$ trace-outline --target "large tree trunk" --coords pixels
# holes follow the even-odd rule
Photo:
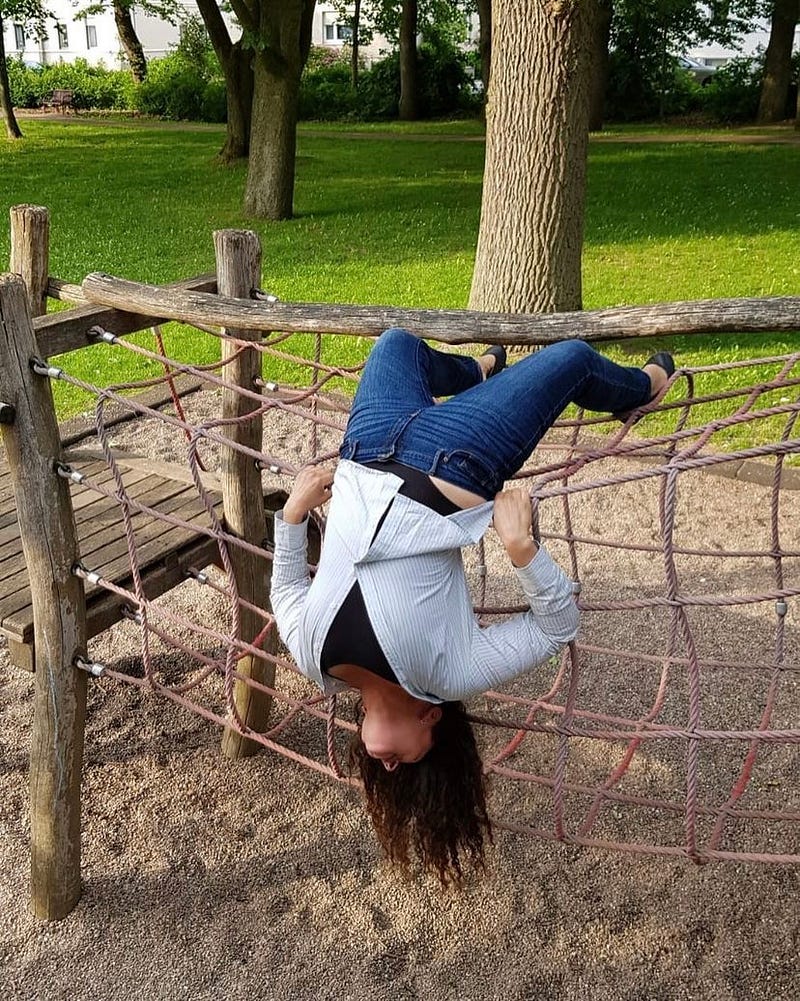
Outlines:
[[[492,26],[492,0],[477,0],[477,9],[479,21],[479,51],[482,81],[484,86],[484,95],[488,94],[491,66]]]
[[[7,137],[13,139],[22,138],[22,133],[15,116],[10,93],[10,87],[3,36],[4,28],[2,17],[0,15],[0,107],[5,123]]]
[[[592,31],[592,65],[590,81],[589,131],[599,131],[603,128],[609,64],[609,41],[613,9],[612,0],[598,0]]]
[[[416,41],[418,17],[418,0],[402,0],[399,46],[400,72],[400,86],[399,119],[405,121],[412,121],[418,119],[417,54],[417,46]]]
[[[296,130],[298,112],[300,79],[310,48],[312,22],[315,0],[286,0],[281,5],[262,5],[259,38],[262,45],[254,55],[254,84],[249,162],[244,204],[246,214],[275,221],[292,217],[295,170]]]
[[[583,234],[591,40],[594,0],[495,0],[493,14],[492,66],[487,108],[487,137],[481,221],[469,307],[484,310],[535,312],[579,310],[581,306],[581,257]]]
[[[134,27],[131,15],[130,4],[125,3],[121,0],[112,0],[115,20],[119,37],[129,63],[134,80],[139,84],[145,80],[147,73],[147,65],[142,46]]]
[[[247,157],[249,150],[253,93],[253,50],[243,48],[241,38],[233,44],[216,0],[196,0],[201,15],[212,45],[220,63],[225,78],[227,119],[225,143],[218,156],[226,163]]]
[[[786,105],[791,76],[791,58],[795,29],[800,11],[800,3],[796,0],[776,0],[772,17],[770,38],[766,52],[764,74],[761,91],[757,120],[761,124],[782,121],[786,115]]]

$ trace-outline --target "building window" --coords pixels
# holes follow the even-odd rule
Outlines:
[[[349,41],[352,35],[352,29],[348,26],[337,23],[333,24],[329,23],[325,25],[325,40],[329,42],[338,41]]]
[[[96,27],[92,24],[86,24],[86,36],[87,48],[92,48],[97,47],[97,38]]]
[[[66,24],[59,23],[56,26],[58,41],[58,45],[59,49],[67,49],[69,44],[68,41],[68,33]]]
[[[14,24],[15,41],[16,49],[19,51],[24,51],[26,42],[24,26],[20,24]]]

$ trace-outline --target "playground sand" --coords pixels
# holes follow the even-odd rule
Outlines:
[[[60,923],[42,924],[28,914],[27,744],[31,721],[33,679],[11,667],[4,649],[0,654],[0,852],[0,998],[16,1001],[87,1001],[188,998],[205,1001],[217,999],[503,1001],[658,1001],[793,1001],[800,993],[800,921],[798,868],[731,863],[694,866],[683,861],[577,849],[498,830],[489,875],[458,892],[443,893],[427,878],[404,882],[382,862],[357,795],[298,765],[266,753],[234,763],[219,756],[219,729],[128,686],[90,682],[83,792],[83,897],[73,913]],[[763,505],[764,489],[705,475],[694,477],[680,516],[688,532],[724,541],[744,523],[743,504]],[[710,721],[741,719],[741,706],[753,703],[746,717],[756,726],[763,693],[737,674],[720,672],[705,690],[704,709]],[[709,649],[762,629],[747,610],[708,615],[700,632]],[[630,557],[610,549],[584,571],[610,594],[632,594]],[[622,534],[652,516],[623,490],[609,491],[596,515],[618,525]],[[776,808],[797,807],[797,753],[776,759],[763,781],[774,783]],[[136,639],[124,625],[97,639],[90,652],[100,660],[123,664],[138,657]],[[639,681],[606,672],[593,680],[599,696],[626,708]],[[169,458],[173,448],[155,435],[121,431],[117,443]],[[627,618],[610,616],[609,646],[635,646],[637,627]],[[781,725],[797,725],[798,686],[790,676],[780,708]],[[214,616],[213,598],[200,599],[191,587],[175,594],[177,608],[209,601],[205,614]],[[778,833],[772,850],[800,851],[796,831]],[[499,813],[514,809],[514,791],[499,787],[492,802]],[[643,820],[616,833],[647,842],[654,833]],[[664,572],[654,559],[642,565],[640,588]],[[711,751],[704,768],[728,778],[722,758]],[[276,452],[294,440],[277,430]],[[511,583],[498,570],[499,594]],[[786,640],[797,649],[797,625]],[[798,518],[798,494],[789,513]]]

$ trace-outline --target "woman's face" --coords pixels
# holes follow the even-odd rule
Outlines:
[[[372,757],[382,761],[387,770],[393,771],[398,765],[419,762],[431,749],[433,727],[441,716],[441,709],[434,705],[387,706],[379,704],[365,709],[361,729],[361,736],[368,754]]]

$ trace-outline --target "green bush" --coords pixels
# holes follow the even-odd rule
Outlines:
[[[351,73],[350,62],[345,54],[320,47],[312,47],[301,81],[299,103],[299,117],[304,120],[329,120],[346,119],[354,116],[356,112],[356,97],[351,86]]]
[[[716,71],[707,86],[703,88],[702,99],[703,108],[715,120],[726,123],[746,121],[755,119],[758,108],[763,67],[763,57],[738,57]]]
[[[481,96],[475,88],[468,66],[468,56],[458,49],[444,44],[433,45],[424,43],[419,47],[418,60],[419,113],[421,118],[439,117],[465,112],[474,112],[480,106]],[[366,121],[397,118],[400,94],[400,73],[399,54],[395,52],[376,63],[360,77],[355,114]]]
[[[104,66],[92,66],[81,58],[72,63],[62,63],[41,67],[27,67],[20,60],[12,59],[8,63],[12,102],[16,107],[31,108],[46,106],[54,90],[61,89],[71,90],[73,94],[73,107],[80,109],[123,109],[131,107],[135,86],[128,71],[107,70]]]
[[[220,78],[210,77],[208,67],[202,63],[190,63],[179,51],[149,63],[147,78],[138,86],[135,96],[135,107],[143,113],[172,120],[225,122],[226,106],[224,83]]]
[[[660,60],[643,58],[640,53],[621,47],[611,51],[609,58],[609,71],[606,95],[606,118],[610,121],[624,122],[653,120],[662,113],[667,116],[684,115],[702,108],[702,86],[670,56],[667,60],[663,80]]]
[[[716,71],[707,87],[703,88],[703,108],[709,115],[720,122],[729,123],[755,120],[757,114],[764,68],[764,52],[751,57],[738,57]],[[792,58],[791,80],[784,115],[787,120],[796,116],[798,80],[800,76],[800,52],[796,52]]]
[[[38,108],[41,103],[42,87],[40,81],[42,74],[42,68],[26,67],[20,58],[12,58],[7,61],[11,99],[13,106],[20,108]]]

